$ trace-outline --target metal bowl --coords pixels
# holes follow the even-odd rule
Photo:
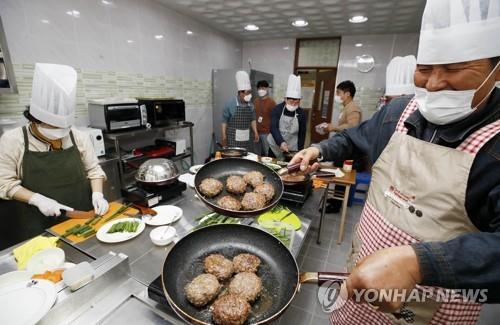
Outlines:
[[[136,174],[135,178],[137,182],[148,185],[166,185],[176,181],[179,175],[178,169],[172,161],[168,159],[162,158],[157,158],[148,160],[142,164],[140,166]]]

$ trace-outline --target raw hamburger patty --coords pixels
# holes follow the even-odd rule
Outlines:
[[[205,305],[214,299],[217,295],[220,289],[220,285],[217,279],[214,275],[210,274],[201,274],[193,279],[193,280],[184,287],[185,291],[186,297],[194,306],[200,307]]]
[[[218,180],[214,178],[207,178],[203,179],[199,187],[199,188],[203,195],[207,196],[208,197],[213,197],[217,195],[222,191],[223,187],[223,183]]]
[[[254,188],[264,182],[264,175],[261,173],[257,171],[252,171],[244,175],[243,179]]]
[[[215,323],[221,325],[240,325],[244,324],[247,319],[249,315],[251,306],[245,299],[237,295],[232,294],[228,294],[221,297],[214,302],[212,306],[212,310],[213,318]]]
[[[256,273],[261,263],[261,262],[260,258],[252,254],[245,253],[237,255],[233,259],[233,264],[234,270],[236,273],[247,272],[251,272]]]
[[[234,176],[229,176],[226,181],[226,188],[228,192],[235,194],[241,194],[245,192],[246,190],[247,184],[242,177],[232,175]]]
[[[216,276],[218,280],[223,281],[229,279],[232,275],[234,273],[233,264],[231,260],[227,259],[221,254],[211,254],[205,258],[204,263],[204,268],[205,272],[212,274]]]
[[[262,194],[253,192],[249,192],[244,195],[241,203],[244,210],[255,210],[260,209],[264,207],[266,203],[266,197]]]
[[[229,287],[229,293],[239,295],[245,299],[250,303],[256,300],[260,293],[262,289],[262,282],[260,278],[254,273],[250,272],[243,272],[235,275],[231,281]]]
[[[221,198],[217,201],[217,205],[223,208],[228,210],[232,210],[236,211],[241,210],[241,205],[240,201],[232,196],[228,195],[225,196]]]
[[[255,187],[254,192],[259,193],[264,195],[267,201],[271,201],[275,194],[274,187],[269,183],[263,183]]]

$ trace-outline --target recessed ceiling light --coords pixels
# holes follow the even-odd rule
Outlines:
[[[164,36],[160,34],[158,35],[153,36],[156,38],[154,39],[160,40],[164,38]]]
[[[361,47],[364,45],[361,43],[357,43],[356,42],[355,47]]]
[[[108,6],[113,5],[113,2],[111,1],[105,0],[101,0],[101,2],[103,5],[107,5]]]
[[[306,20],[302,19],[298,19],[294,21],[293,20],[292,25],[295,27],[303,27],[308,26],[309,23]]]
[[[188,35],[193,35],[193,32],[191,30],[187,30],[186,33]]]
[[[130,40],[125,41],[130,44],[133,43],[134,43],[134,41],[129,39]]]
[[[66,14],[76,18],[79,18],[80,16],[80,12],[76,10],[70,10],[66,12]]]
[[[259,27],[257,25],[253,24],[249,24],[245,26],[244,29],[248,31],[255,31],[259,30]]]
[[[45,24],[49,24],[50,22],[50,21],[46,19],[42,19],[41,22]]]
[[[349,22],[354,23],[363,23],[367,21],[369,19],[365,16],[359,15],[358,16],[354,16],[350,18],[349,17]]]
[[[283,47],[283,50],[289,50],[289,48],[290,47],[287,46]]]

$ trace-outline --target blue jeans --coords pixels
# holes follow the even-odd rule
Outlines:
[[[254,143],[255,153],[260,156],[268,156],[269,146],[267,139],[268,134],[259,134],[259,138],[260,138],[258,143]]]

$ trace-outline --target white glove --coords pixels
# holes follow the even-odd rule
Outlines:
[[[63,205],[54,200],[44,196],[36,192],[30,199],[28,203],[31,205],[36,206],[43,215],[47,216],[61,216],[61,210],[73,211],[73,208]]]
[[[108,210],[109,206],[108,201],[104,198],[103,193],[99,192],[93,192],[92,195],[92,202],[94,209],[95,213],[99,215],[104,215]]]

